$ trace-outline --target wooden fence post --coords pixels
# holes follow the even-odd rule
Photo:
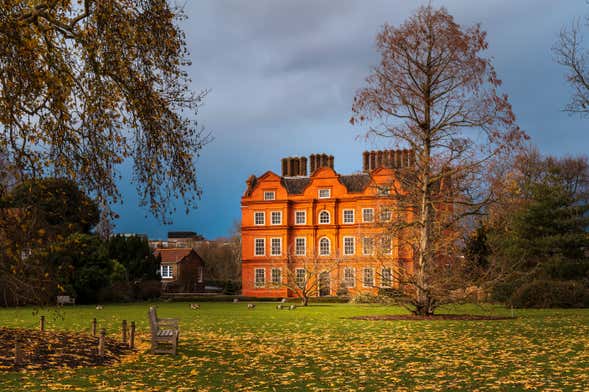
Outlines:
[[[125,344],[127,343],[127,321],[125,320],[123,320],[122,323],[122,343]]]
[[[22,365],[23,361],[22,342],[21,338],[20,336],[16,336],[15,341],[15,358],[14,356],[16,366]]]
[[[97,322],[96,318],[93,318],[92,325],[92,336],[96,337],[97,326]]]
[[[106,332],[104,328],[103,327],[100,331],[99,343],[98,348],[98,354],[101,358],[102,357],[104,356],[105,346],[105,338]]]
[[[45,331],[45,316],[43,315],[41,316],[40,317],[40,331]]]
[[[136,329],[135,322],[133,321],[131,321],[130,332],[130,341],[129,346],[132,350],[134,348],[135,334],[135,327]]]

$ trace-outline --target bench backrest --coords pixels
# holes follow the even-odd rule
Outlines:
[[[148,315],[150,326],[150,328],[152,336],[156,336],[157,334],[158,326],[156,309],[154,307],[150,307],[149,310]]]
[[[57,303],[69,303],[73,302],[73,299],[69,296],[57,296]]]

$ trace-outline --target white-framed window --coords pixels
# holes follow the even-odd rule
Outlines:
[[[374,238],[370,237],[363,237],[363,255],[372,255],[374,252]]]
[[[271,224],[274,225],[281,225],[282,223],[282,212],[280,211],[272,211],[271,214]]]
[[[303,225],[306,224],[306,211],[302,210],[297,210],[299,211],[295,211],[295,224],[299,225]]]
[[[355,287],[355,269],[352,267],[345,267],[344,270],[344,275],[343,282],[346,287],[351,288]]]
[[[198,269],[197,276],[197,281],[198,283],[202,283],[203,281],[204,273],[203,268],[201,265]]]
[[[280,238],[271,238],[271,256],[280,256],[282,252],[282,239]]]
[[[343,212],[343,223],[346,224],[353,224],[354,222],[354,210],[352,209],[344,209]]]
[[[265,223],[265,213],[263,212],[254,212],[254,224],[257,225],[264,225]]]
[[[387,235],[385,235],[381,237],[381,246],[382,254],[387,255],[391,255],[392,253],[392,241],[391,236]]]
[[[173,278],[173,269],[171,265],[161,265],[160,267],[161,277],[164,278]]]
[[[355,252],[355,237],[347,236],[343,238],[344,244],[344,255],[353,255]]]
[[[372,268],[364,268],[363,271],[363,287],[373,287],[374,285],[374,269]]]
[[[256,268],[255,271],[255,286],[256,288],[260,288],[265,286],[265,269],[263,268]]]
[[[323,189],[319,189],[318,193],[318,197],[321,199],[324,199],[332,197],[331,196],[331,189],[327,188]]]
[[[306,255],[306,238],[304,237],[296,237],[295,240],[295,255],[299,256],[303,256]]]
[[[392,214],[392,210],[388,207],[383,207],[380,211],[380,221],[383,222],[387,222],[391,220]]]
[[[363,208],[362,211],[363,222],[373,222],[374,220],[374,209],[372,208]]]
[[[304,268],[297,268],[295,271],[295,281],[296,285],[300,288],[303,288],[306,282],[306,272]]]
[[[328,238],[324,237],[320,239],[319,244],[319,254],[322,256],[329,255],[330,253],[330,241]]]
[[[382,268],[381,273],[381,287],[391,287],[392,285],[392,273],[391,268]]]
[[[282,281],[281,270],[280,268],[272,268],[271,271],[271,281],[272,285],[276,286],[281,285]]]
[[[264,194],[264,200],[275,200],[275,192],[273,191],[265,191]]]
[[[320,212],[319,217],[319,223],[322,224],[329,224],[330,222],[330,214],[328,211],[324,210]]]
[[[255,245],[254,247],[255,253],[254,251],[255,256],[264,256],[265,254],[265,239],[263,238],[256,238],[254,244]]]
[[[377,195],[380,196],[384,196],[389,195],[390,191],[390,187],[388,186],[378,186],[377,189]]]

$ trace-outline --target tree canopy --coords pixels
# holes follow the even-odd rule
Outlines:
[[[0,3],[0,140],[0,155],[10,165],[9,170],[25,178],[49,175],[68,178],[82,185],[84,189],[95,196],[103,209],[120,197],[116,183],[119,165],[127,160],[132,162],[133,175],[141,200],[155,214],[165,220],[172,212],[169,201],[172,196],[182,196],[188,206],[193,206],[201,191],[197,183],[197,171],[194,160],[209,138],[197,124],[195,118],[206,91],[192,93],[186,69],[190,64],[184,33],[177,24],[184,16],[181,9],[170,6],[166,0],[49,0],[43,1],[7,0]]]

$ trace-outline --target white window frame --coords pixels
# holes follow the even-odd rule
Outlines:
[[[327,237],[321,237],[319,240],[318,244],[319,250],[319,255],[322,256],[329,256],[331,252],[331,242],[329,238]],[[328,248],[327,249],[327,253],[323,253],[322,244],[324,241],[326,239]]]
[[[342,220],[343,224],[353,224],[355,221],[355,210],[353,209],[344,209],[342,212]],[[351,212],[351,220],[346,220],[346,212]]]
[[[306,224],[306,215],[307,215],[305,210],[296,210],[295,213],[295,225],[302,225]],[[298,215],[296,214],[302,214],[302,222],[299,222],[298,219]]]
[[[265,256],[265,252],[266,248],[265,238],[254,238],[254,256]],[[257,252],[258,248],[258,241],[261,241],[262,243],[263,253],[261,253],[261,254]]]
[[[365,223],[370,223],[374,222],[374,208],[363,208],[362,211],[362,222]],[[369,220],[366,219],[367,216],[366,215],[369,210],[371,215],[371,219]]]
[[[267,201],[275,200],[276,196],[276,195],[275,191],[264,191],[264,200],[269,200]]]
[[[381,237],[381,242],[382,254],[387,255],[392,255],[393,251],[392,241],[392,237],[388,235],[385,235]],[[388,242],[388,249],[385,245],[385,242]]]
[[[278,286],[282,284],[282,269],[280,268],[275,267],[271,269],[271,284],[275,286]],[[278,279],[276,282],[275,277],[275,272],[278,271]]]
[[[266,286],[265,268],[255,268],[254,271],[254,287],[257,288],[262,288]],[[261,276],[262,279],[260,283],[258,280],[258,272],[262,271]]]
[[[278,237],[273,237],[275,238],[271,238],[270,249],[270,255],[273,256],[281,256],[282,254],[282,238]],[[278,243],[278,253],[275,252],[274,245],[275,241],[279,242]]]
[[[356,279],[355,268],[353,267],[345,267],[344,270],[344,277],[343,282],[347,288],[354,288],[356,285]],[[347,279],[346,275],[349,270],[351,273],[351,279]]]
[[[321,199],[327,199],[331,198],[331,189],[329,188],[322,188],[318,190],[318,198]],[[322,195],[322,192],[326,192],[327,194]]]
[[[296,237],[295,240],[295,255],[298,256],[305,256],[306,254],[306,237]],[[297,242],[300,240],[302,240],[303,244],[302,245],[302,252],[299,252],[299,248]]]
[[[381,222],[390,222],[392,219],[392,209],[389,207],[382,207],[380,211],[380,215],[379,218]],[[388,216],[384,217],[382,216],[386,214]]]
[[[295,271],[295,283],[297,287],[302,288],[303,286],[301,285],[306,284],[306,272],[305,268],[296,268]],[[302,279],[303,280],[299,279],[300,272],[302,271],[303,273]]]
[[[343,239],[343,247],[344,249],[343,254],[347,256],[354,255],[355,253],[355,237],[353,236],[344,236]],[[348,244],[346,244],[347,239],[348,240],[351,240],[351,252],[348,252]]]
[[[327,210],[323,210],[319,212],[318,219],[319,224],[330,224],[331,222],[331,215],[329,211]],[[324,215],[324,213],[327,214],[327,222],[322,222],[322,215]]]
[[[271,225],[282,225],[282,211],[271,211],[271,222],[270,220]],[[276,216],[280,219],[278,219],[278,223],[275,223],[275,216]]]
[[[261,211],[255,211],[254,214],[254,225],[258,226],[262,226],[265,225],[265,212]],[[258,217],[260,216],[262,217],[261,222],[262,223],[258,223]]]
[[[201,265],[198,269],[197,281],[198,283],[202,283],[204,279],[204,270],[202,266]]]
[[[172,265],[165,265],[165,264],[160,266],[160,274],[163,279],[172,279],[173,277],[173,269]],[[166,273],[163,271],[167,271]]]
[[[374,272],[374,268],[370,267],[364,267],[363,269],[362,284],[364,288],[370,288],[375,286],[375,279]],[[371,271],[371,277],[372,283],[368,285],[366,283],[367,274],[366,273],[367,271]]]
[[[391,288],[392,286],[393,277],[392,272],[392,268],[388,267],[383,267],[381,270],[381,287],[386,288]],[[385,274],[385,270],[389,270],[388,283],[386,286],[384,283],[385,282],[384,278]]]
[[[362,240],[362,254],[366,256],[375,254],[374,253],[374,237],[363,237]],[[372,248],[369,253],[367,250],[367,241],[371,243],[371,248]]]

